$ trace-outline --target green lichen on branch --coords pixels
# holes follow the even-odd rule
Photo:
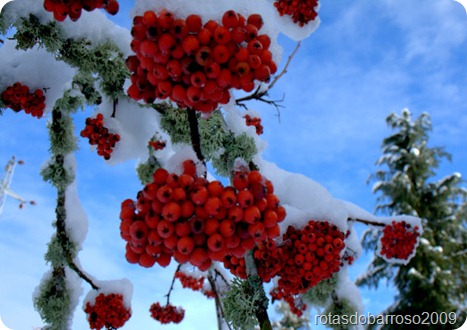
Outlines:
[[[333,320],[327,324],[326,323],[326,327],[331,328],[335,330],[346,330],[355,328],[343,321],[345,319],[350,320],[350,315],[355,315],[357,311],[355,307],[348,299],[338,297],[334,291],[331,296],[332,296],[332,302],[326,309],[323,313],[323,315],[328,315],[329,320]]]
[[[309,304],[316,307],[326,307],[329,303],[332,292],[335,290],[337,283],[337,277],[335,273],[331,278],[324,280],[320,281],[318,284],[311,288],[302,295],[303,300],[304,300]]]
[[[50,22],[43,24],[33,14],[26,18],[22,18],[20,22],[15,22],[16,32],[13,37],[17,42],[17,48],[25,50],[33,47],[36,45],[43,47],[50,53],[54,54],[57,60],[63,61],[73,67],[77,67],[82,77],[87,76],[88,83],[98,83],[99,89],[104,94],[112,99],[125,97],[123,86],[125,79],[131,76],[126,66],[122,51],[111,40],[106,40],[95,45],[86,39],[77,39],[67,38],[61,30],[59,25],[54,22]],[[95,86],[87,90],[90,92],[82,91],[88,100],[93,100],[100,103],[101,98],[96,95],[97,88]],[[98,77],[93,81],[89,77]],[[86,88],[91,87],[87,83]]]
[[[34,15],[30,15],[26,19],[25,17],[21,18],[19,22],[10,22],[16,26],[16,31],[13,37],[17,42],[17,48],[25,50],[34,47],[37,43],[40,47],[44,47],[48,52],[56,54],[56,53],[63,45],[64,36],[56,22],[52,21],[45,24],[41,24],[38,18]]]
[[[219,175],[226,177],[230,175],[234,167],[235,159],[240,158],[244,160],[248,163],[252,162],[254,155],[257,154],[257,149],[253,138],[249,137],[247,134],[243,133],[237,136],[236,137],[231,131],[224,140],[223,151],[220,155],[217,155],[212,158],[212,165],[216,170]]]
[[[218,174],[225,177],[229,177],[233,168],[235,159],[239,157],[243,158],[246,162],[251,162],[257,150],[254,139],[245,134],[236,135],[228,129],[225,123],[221,111],[215,110],[208,119],[199,118],[199,131],[201,143],[201,149],[202,153],[206,159],[212,161],[212,164]],[[181,143],[190,144],[191,142],[187,109],[167,108],[162,115],[161,126],[170,136],[173,143]]]
[[[70,328],[71,306],[71,292],[69,287],[68,287],[64,268],[61,267],[53,269],[49,278],[43,280],[38,288],[38,292],[33,299],[34,307],[39,313],[42,319],[47,325],[41,329],[60,330],[65,330]]]
[[[102,103],[102,97],[96,88],[97,77],[94,76],[88,72],[79,72],[75,76],[73,81],[73,85],[74,89],[79,90],[86,100],[87,105],[98,105]]]
[[[48,244],[48,249],[45,255],[45,260],[50,263],[54,267],[63,267],[68,265],[69,257],[75,256],[77,253],[77,249],[76,244],[68,239],[64,241],[56,236],[54,236]]]
[[[73,173],[71,170],[67,169],[61,164],[54,159],[49,161],[46,167],[42,169],[41,174],[44,180],[45,181],[50,183],[58,189],[65,189],[69,184],[73,182],[74,178],[75,178]]]
[[[233,279],[229,291],[225,292],[225,296],[222,300],[225,320],[231,325],[233,329],[240,330],[249,330],[253,329],[258,325],[258,321],[256,317],[256,305],[264,303],[261,293],[257,290],[253,290],[250,285],[249,281],[236,278]]]
[[[53,156],[46,167],[41,172],[43,179],[56,187],[58,191],[64,191],[69,184],[74,180],[74,174],[72,169],[64,167],[64,156],[76,150],[77,146],[76,139],[73,132],[73,123],[69,111],[62,111],[59,107],[54,107],[52,114],[52,120],[49,126],[49,134],[51,143],[50,150]],[[61,105],[68,102],[68,98],[65,97],[56,102]]]
[[[65,155],[71,153],[77,149],[77,140],[74,134],[74,128],[72,119],[68,111],[58,111],[54,110],[52,114],[52,120],[48,125],[50,141],[50,152],[54,155]],[[56,102],[60,109],[75,109],[75,102],[69,103],[70,100],[75,100],[75,98],[64,97]],[[71,108],[64,108],[65,105]]]
[[[137,174],[140,181],[143,185],[145,185],[153,181],[153,174],[157,169],[161,167],[155,156],[150,156],[147,161],[142,163],[138,164],[137,169]]]

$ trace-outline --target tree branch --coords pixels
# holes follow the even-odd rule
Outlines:
[[[169,305],[170,301],[170,295],[173,290],[174,285],[176,278],[176,273],[180,270],[181,266],[181,264],[179,264],[176,269],[174,273],[174,275],[172,279],[171,285],[168,292],[164,297],[167,297],[167,303],[165,304]]]
[[[205,158],[202,152],[201,147],[201,140],[199,131],[199,127],[197,115],[195,110],[191,108],[187,108],[190,130],[191,144],[199,160],[204,164],[205,164]]]
[[[272,326],[267,312],[267,305],[269,301],[265,294],[262,282],[258,274],[257,269],[252,250],[249,250],[245,255],[245,265],[248,278],[248,282],[249,286],[252,291],[258,290],[260,295],[259,303],[255,304],[255,313],[261,330],[272,330]]]
[[[224,313],[221,301],[220,300],[219,292],[216,285],[215,278],[213,278],[211,270],[210,270],[208,274],[207,278],[210,284],[212,290],[214,294],[216,309],[217,316],[218,330],[222,330],[222,323],[224,319]],[[224,322],[230,330],[232,330],[231,329],[230,325],[226,322],[224,320]],[[216,279],[219,273],[217,270],[214,270],[216,275]]]
[[[236,104],[245,108],[244,102],[250,100],[257,100],[268,104],[273,105],[277,108],[282,107],[278,104],[284,100],[284,96],[281,100],[270,100],[263,97],[268,95],[269,90],[271,90],[280,78],[287,73],[288,68],[293,58],[296,54],[302,42],[298,41],[296,46],[293,52],[289,56],[287,61],[282,71],[277,75],[275,77],[269,85],[263,90],[261,90],[261,85],[251,94],[247,96],[240,98],[236,100]]]
[[[385,227],[387,224],[380,222],[368,220],[356,218],[350,218],[346,221],[355,222],[359,222],[368,225],[378,226],[381,227]]]
[[[115,98],[113,101],[113,111],[111,115],[111,118],[115,118],[117,108],[118,102],[118,98]]]

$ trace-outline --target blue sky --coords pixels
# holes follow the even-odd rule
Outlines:
[[[443,162],[438,172],[439,177],[456,172],[467,173],[467,65],[467,14],[460,4],[451,0],[353,1],[322,1],[320,11],[321,25],[310,38],[304,40],[288,71],[271,92],[271,98],[278,99],[285,95],[278,121],[276,108],[252,102],[251,107],[262,114],[265,139],[269,145],[263,156],[288,171],[301,173],[319,182],[336,197],[353,202],[369,211],[374,210],[376,197],[366,183],[368,176],[377,170],[374,163],[380,155],[381,140],[391,133],[385,123],[386,116],[408,107],[415,117],[424,111],[430,114],[433,125],[430,146],[444,146],[453,156],[452,162]],[[25,161],[25,165],[17,167],[11,188],[27,199],[34,199],[38,205],[20,210],[14,199],[8,199],[0,219],[0,262],[3,266],[0,275],[0,315],[5,324],[14,329],[29,329],[42,323],[32,306],[31,294],[47,268],[43,261],[46,245],[53,231],[50,225],[54,218],[55,191],[38,174],[40,166],[49,158],[46,121],[5,110],[0,120],[0,165],[5,164],[13,154]],[[169,285],[159,285],[170,280],[172,270],[146,269],[126,264],[122,253],[124,244],[118,235],[118,216],[120,202],[126,198],[133,198],[141,187],[134,172],[136,161],[109,166],[89,148],[87,142],[81,139],[77,153],[79,194],[90,223],[88,236],[80,256],[83,268],[100,279],[131,278],[135,286],[133,302],[134,316],[126,329],[157,327],[145,312],[152,302],[162,299]],[[200,295],[183,290],[179,287],[172,298],[174,304],[183,304],[187,311],[186,321],[179,329],[199,329],[207,323],[214,324],[213,302],[206,302]],[[366,310],[376,314],[392,302],[392,293],[383,283],[379,291],[361,291]],[[364,271],[369,255],[348,270],[353,278]],[[79,305],[74,320],[74,329],[84,328],[87,321]],[[128,28],[127,9],[133,1],[127,1],[115,20]],[[285,58],[293,49],[296,43],[281,36]],[[85,113],[77,114],[76,126],[92,113],[90,109]],[[164,329],[177,329],[170,325]],[[90,289],[83,284],[85,292]]]

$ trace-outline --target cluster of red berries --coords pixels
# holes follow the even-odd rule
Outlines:
[[[260,136],[263,132],[263,127],[261,124],[261,118],[253,117],[252,117],[249,115],[245,115],[244,117],[246,121],[246,125],[249,126],[254,126],[256,130],[256,134]]]
[[[44,7],[46,11],[53,12],[54,19],[58,21],[64,21],[68,15],[72,21],[76,21],[80,18],[82,10],[83,9],[87,11],[92,11],[98,8],[102,8],[106,10],[109,14],[114,15],[118,13],[119,7],[119,3],[115,0],[44,0]]]
[[[184,173],[180,175],[168,172],[160,167],[153,175],[153,182],[148,184],[138,193],[136,202],[130,199],[123,201],[121,209],[121,237],[127,241],[126,250],[126,258],[131,263],[137,263],[145,267],[152,267],[156,262],[164,267],[170,263],[172,256],[180,264],[188,262],[202,270],[207,270],[214,261],[221,261],[228,255],[242,256],[257,244],[269,238],[276,238],[280,233],[279,224],[285,217],[285,209],[279,205],[279,199],[273,193],[273,185],[257,171],[245,172],[236,172],[233,177],[233,186],[224,187],[220,181],[209,182],[205,178],[196,176],[196,166],[192,160],[184,162]]]
[[[274,5],[278,11],[281,16],[288,15],[292,17],[294,23],[298,23],[302,27],[310,21],[314,20],[317,16],[316,9],[318,5],[318,0],[275,0]]]
[[[41,118],[43,115],[45,107],[45,97],[42,90],[38,89],[31,93],[30,92],[29,87],[18,82],[8,87],[1,95],[1,99],[5,106],[11,108],[13,111],[18,112],[24,109],[27,114],[30,114],[34,117]]]
[[[380,254],[387,258],[404,259],[406,260],[413,252],[419,236],[418,226],[413,227],[404,221],[400,222],[393,221],[391,225],[387,225],[383,230],[383,235],[381,238],[381,249]]]
[[[269,282],[273,277],[278,276],[278,286],[271,291],[272,299],[287,301],[293,310],[298,313],[299,309],[293,304],[295,295],[303,293],[321,281],[330,277],[333,273],[337,272],[342,264],[340,254],[344,246],[344,235],[337,227],[325,222],[319,222],[311,220],[303,229],[299,230],[289,226],[279,245],[272,240],[257,245],[254,250],[254,257],[258,270],[258,274],[263,282]],[[227,256],[224,260],[224,266],[237,276],[241,278],[246,278],[245,262],[243,258],[238,258],[234,256]],[[299,308],[304,308],[302,304]]]
[[[183,320],[185,312],[183,308],[179,307],[178,308],[168,303],[166,306],[161,306],[159,302],[155,302],[157,303],[152,304],[150,308],[151,317],[153,318],[162,324],[174,323],[178,324]]]
[[[202,276],[198,278],[188,275],[182,271],[178,271],[175,273],[175,277],[179,280],[182,285],[183,288],[189,288],[194,291],[199,291],[209,298],[215,297],[214,296],[214,291],[205,289],[204,285],[205,277]]]
[[[118,141],[120,141],[120,137],[119,134],[114,134],[109,132],[108,128],[104,127],[104,119],[103,115],[99,113],[95,118],[87,118],[85,122],[86,126],[80,133],[81,136],[89,139],[89,143],[92,145],[97,145],[97,152],[99,156],[103,156],[106,160],[110,159],[113,149]]]
[[[166,146],[166,142],[158,140],[152,140],[148,143],[155,151],[164,149]]]
[[[136,55],[127,58],[127,66],[132,73],[131,84],[127,92],[131,98],[151,103],[156,99],[170,99],[182,108],[189,107],[201,112],[209,113],[216,109],[218,105],[227,103],[230,98],[229,88],[243,89],[248,92],[254,89],[255,81],[268,82],[277,69],[269,48],[271,41],[267,35],[258,33],[264,23],[260,14],[253,14],[246,18],[232,9],[224,13],[220,24],[212,19],[203,24],[201,16],[193,14],[184,19],[175,18],[170,11],[164,10],[158,13],[147,11],[141,16],[135,16],[132,31],[133,40],[131,46]]]
[[[107,329],[116,329],[122,327],[131,316],[131,310],[126,308],[123,303],[123,296],[120,294],[112,294],[106,295],[102,293],[97,296],[93,305],[89,302],[86,303],[85,311],[88,315],[88,320],[91,329],[101,329],[105,327]]]
[[[263,282],[268,282],[279,273],[282,267],[283,257],[282,248],[276,244],[275,240],[269,239],[267,241],[257,244],[254,249],[254,257],[259,275]],[[223,261],[224,267],[230,270],[233,275],[246,280],[247,276],[245,265],[245,260],[243,257],[231,256],[226,256]]]
[[[287,260],[279,275],[278,285],[280,290],[285,293],[296,294],[303,293],[324,279],[330,278],[333,273],[339,271],[341,264],[341,258],[340,254],[345,245],[344,242],[344,234],[337,227],[326,222],[310,221],[303,229],[298,230],[293,227],[289,226],[286,233],[283,236],[283,255],[285,255]]]

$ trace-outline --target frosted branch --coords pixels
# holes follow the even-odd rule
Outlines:
[[[250,289],[254,292],[258,293],[260,296],[258,300],[255,305],[255,313],[261,330],[272,330],[272,326],[268,315],[267,310],[268,299],[264,291],[263,284],[258,274],[258,273],[252,250],[249,250],[245,255],[245,265],[248,278],[248,282]]]

